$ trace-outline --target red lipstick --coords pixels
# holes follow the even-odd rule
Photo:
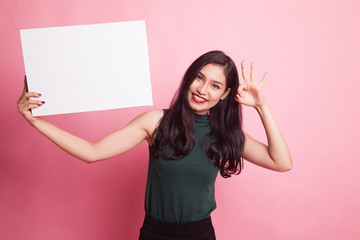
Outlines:
[[[208,100],[204,98],[199,96],[200,95],[194,94],[192,94],[192,99],[197,103],[204,103]]]

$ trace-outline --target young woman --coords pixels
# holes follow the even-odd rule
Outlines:
[[[18,109],[28,122],[62,149],[83,161],[90,163],[110,158],[130,150],[146,139],[149,145],[150,155],[145,204],[146,217],[140,232],[140,240],[156,239],[216,239],[210,216],[216,205],[214,195],[214,186],[218,171],[224,178],[241,172],[244,159],[262,167],[277,171],[291,170],[292,164],[290,153],[277,125],[274,120],[262,93],[262,87],[265,83],[266,73],[259,83],[255,81],[254,63],[248,76],[243,61],[241,65],[244,84],[239,84],[237,69],[232,59],[220,51],[212,51],[202,55],[192,63],[186,72],[177,93],[173,99],[168,110],[156,110],[143,113],[119,130],[93,143],[77,137],[56,127],[39,117],[33,117],[30,110],[41,106],[45,102],[32,99],[40,96],[39,92],[27,92],[26,87],[18,102]],[[242,131],[241,104],[254,107],[260,115],[267,137],[268,145],[262,144]]]

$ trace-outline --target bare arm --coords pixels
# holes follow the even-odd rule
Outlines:
[[[250,78],[248,78],[245,70],[244,63],[242,63],[242,73],[245,83],[246,84],[241,84],[238,90],[238,95],[236,100],[245,105],[254,107],[258,112],[264,127],[266,133],[268,145],[266,145],[254,139],[245,133],[244,158],[253,163],[262,167],[277,171],[289,171],[292,167],[292,160],[286,143],[282,135],[278,126],[275,121],[267,104],[261,91],[262,87],[265,84],[266,74],[260,83],[256,83],[254,73],[254,64],[251,64],[251,69]]]
[[[255,164],[272,170],[279,171],[289,171],[292,167],[292,162],[289,150],[283,137],[272,115],[268,106],[265,105],[258,110],[258,111],[264,127],[266,134],[267,138],[268,146],[254,139],[245,133],[244,158],[251,162]]]
[[[163,114],[163,111],[152,111],[141,114],[124,127],[94,143],[88,141],[71,134],[53,125],[39,117],[33,117],[30,110],[39,107],[45,103],[31,98],[39,97],[39,93],[27,92],[26,85],[22,94],[18,102],[18,107],[19,113],[23,115],[28,122],[40,132],[62,149],[72,155],[84,161],[89,163],[110,158],[125,152],[133,148],[146,139],[151,145],[152,139],[152,135],[157,125]]]

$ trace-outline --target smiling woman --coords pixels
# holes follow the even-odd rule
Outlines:
[[[168,112],[163,118],[154,134],[158,138],[155,138],[154,143],[151,147],[151,150],[156,157],[163,155],[170,159],[181,159],[189,153],[195,144],[193,134],[194,113],[200,115],[209,114],[209,124],[212,131],[203,139],[208,142],[206,149],[206,153],[210,161],[218,167],[222,176],[227,177],[234,173],[239,173],[241,170],[244,140],[244,136],[241,127],[241,107],[235,99],[237,95],[237,91],[239,87],[239,80],[236,66],[230,57],[219,51],[212,51],[202,55],[193,62],[187,70],[184,76],[177,95],[174,97]]]
[[[226,87],[226,78],[224,74],[224,67],[211,63],[204,66],[201,70],[198,75],[189,88],[189,104],[196,114],[205,114],[221,100],[225,99],[229,93],[231,89]]]
[[[145,206],[146,215],[140,234],[140,240],[167,239],[193,239],[214,240],[215,236],[210,214],[216,207],[214,191],[215,181],[219,171],[224,178],[241,172],[244,159],[263,167],[278,171],[291,170],[292,162],[288,149],[267,105],[261,90],[266,76],[259,83],[255,82],[253,63],[249,77],[242,62],[242,75],[245,83],[240,85],[236,67],[232,59],[220,51],[212,51],[202,55],[191,64],[184,76],[177,93],[174,97],[168,110],[154,110],[141,114],[121,129],[93,143],[80,138],[58,128],[39,117],[32,117],[31,109],[41,107],[45,102],[32,99],[39,97],[39,93],[27,92],[26,85],[18,103],[18,110],[29,123],[65,151],[88,163],[104,160],[126,152],[145,140],[149,143],[150,156],[146,189]],[[267,135],[268,145],[262,144],[242,131],[242,123],[241,104],[254,107],[260,115]]]

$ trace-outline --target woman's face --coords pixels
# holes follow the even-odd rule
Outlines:
[[[209,63],[202,68],[197,76],[190,86],[188,92],[188,101],[190,106],[195,113],[201,115],[205,114],[221,100],[225,99],[231,89],[226,89],[226,78],[224,74],[224,67],[216,64]]]

